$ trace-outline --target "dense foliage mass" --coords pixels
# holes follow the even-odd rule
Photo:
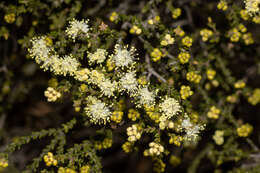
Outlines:
[[[203,172],[256,173],[260,172],[259,130],[260,118],[260,83],[258,79],[260,75],[260,34],[259,29],[260,19],[259,0],[217,0],[213,1],[191,0],[125,0],[121,1],[105,0],[18,0],[18,1],[0,1],[1,16],[0,35],[1,42],[0,81],[1,88],[0,95],[0,123],[1,129],[0,172],[82,173],[119,172],[179,172],[198,173]]]

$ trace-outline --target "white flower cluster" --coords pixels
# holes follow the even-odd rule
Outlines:
[[[255,14],[259,12],[259,8],[260,0],[244,0],[245,4],[245,7],[248,13],[251,15]]]
[[[111,58],[112,62],[114,62],[117,68],[118,67],[126,67],[130,66],[134,64],[134,58],[135,48],[132,47],[130,50],[127,50],[127,46],[125,47],[123,47],[118,44],[116,44],[114,50],[114,54],[110,56],[112,57]]]
[[[176,99],[172,98],[170,98],[166,97],[163,101],[163,102],[159,104],[159,110],[162,114],[161,118],[160,116],[160,121],[165,121],[170,119],[176,115],[180,112],[182,111],[181,108],[180,104],[179,103]]]
[[[114,92],[116,91],[117,87],[117,82],[115,81],[112,82],[111,80],[107,79],[103,73],[96,70],[94,70],[90,71],[89,69],[85,68],[76,72],[75,79],[79,80],[79,81],[88,83],[89,84],[93,84],[99,87],[104,95],[109,97],[114,96]]]
[[[109,109],[106,105],[106,104],[94,97],[90,96],[86,99],[88,100],[88,104],[84,109],[86,113],[86,114],[90,119],[91,122],[95,124],[105,124],[110,121],[110,118],[112,114]]]
[[[39,66],[45,70],[49,70],[57,75],[62,75],[66,76],[68,74],[72,76],[74,75],[80,65],[80,64],[76,59],[71,56],[73,55],[68,55],[61,58],[56,54],[54,49],[51,47],[47,45],[45,36],[41,36],[43,37],[38,37],[34,38],[31,40],[32,46],[28,51],[29,51],[30,55],[31,58],[35,59],[36,62],[42,66]]]
[[[180,130],[185,132],[186,133],[184,137],[185,140],[190,141],[196,141],[196,140],[198,137],[201,130],[204,130],[204,126],[202,125],[196,125],[191,122],[189,117],[186,114],[184,118],[182,121],[181,125]]]
[[[149,145],[150,148],[149,149],[144,151],[144,156],[158,156],[162,153],[164,152],[164,147],[160,144],[154,142],[150,142]]]
[[[46,36],[43,36],[39,37],[35,37],[31,40],[32,46],[30,49],[28,49],[29,52],[31,57],[35,59],[35,61],[39,64],[43,63],[45,60],[49,58],[50,53],[52,50],[50,46],[47,46],[46,41]]]
[[[133,125],[132,126],[127,128],[128,141],[133,142],[134,142],[141,138],[141,131],[138,129],[138,125],[135,124]]]
[[[89,37],[89,31],[90,29],[88,24],[88,20],[85,20],[79,21],[75,19],[72,19],[69,23],[69,25],[66,30],[67,35],[75,41],[76,37],[80,35],[78,34],[83,34],[83,36],[88,37]]]
[[[131,71],[126,73],[121,77],[121,78],[119,82],[120,84],[121,89],[122,91],[126,91],[130,94],[135,94],[138,88],[138,83],[136,78],[136,74],[135,71]]]
[[[48,87],[46,91],[45,90],[44,94],[47,98],[49,102],[54,102],[59,98],[61,97],[61,93],[57,91],[53,88],[52,87]]]
[[[138,96],[140,104],[145,105],[153,106],[155,103],[155,99],[156,93],[152,91],[150,91],[149,92],[148,87],[143,87],[145,88],[140,88],[138,92]]]
[[[92,53],[89,53],[87,57],[88,57],[90,64],[93,64],[95,62],[99,64],[103,62],[104,62],[104,59],[105,61],[107,55],[107,51],[104,49],[97,49],[96,52]]]

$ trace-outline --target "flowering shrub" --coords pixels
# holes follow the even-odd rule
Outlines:
[[[15,99],[20,98],[22,103],[32,98],[26,96],[33,95],[33,89],[37,90],[38,102],[42,98],[41,105],[49,105],[42,108],[38,116],[45,116],[44,111],[53,116],[53,120],[48,122],[46,127],[34,127],[32,133],[24,136],[18,135],[12,139],[4,138],[0,156],[0,166],[3,171],[17,167],[25,172],[56,172],[60,173],[117,172],[133,167],[132,172],[170,172],[175,171],[192,173],[209,171],[220,172],[260,172],[259,155],[259,119],[257,115],[260,98],[259,81],[255,80],[260,75],[259,43],[258,23],[260,23],[259,0],[232,1],[222,0],[204,3],[200,1],[164,1],[160,0],[140,1],[123,1],[119,3],[112,1],[63,1],[21,0],[16,4],[1,2],[3,24],[0,29],[0,35],[6,45],[11,44],[14,50],[8,52],[5,47],[1,51],[4,58],[0,72],[5,74],[2,82],[1,101],[7,105],[1,106],[2,121],[14,112],[19,102]],[[18,150],[29,145],[37,150],[22,163],[18,158]],[[19,75],[20,67],[10,68],[15,63],[22,64],[22,74],[18,78],[23,84],[20,90],[13,74]],[[132,164],[126,159],[121,169],[113,168],[112,163],[131,156]],[[27,59],[7,61],[16,53]],[[41,86],[45,90],[38,90],[37,85]],[[18,93],[12,95],[11,89]],[[35,108],[26,112],[35,112]],[[8,125],[4,133],[8,134]],[[139,159],[144,163],[135,163]],[[18,30],[22,32],[15,35]]]

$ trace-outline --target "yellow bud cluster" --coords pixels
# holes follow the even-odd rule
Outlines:
[[[9,13],[11,14],[7,14],[4,16],[4,20],[8,23],[13,23],[14,22],[16,17],[14,13]]]
[[[128,114],[128,118],[132,120],[132,121],[136,121],[140,116],[140,113],[137,111],[133,109],[129,109]]]
[[[243,33],[247,32],[247,29],[243,24],[239,24],[238,27],[239,31]]]
[[[181,12],[182,12],[180,8],[175,8],[172,12],[172,17],[173,19],[177,19],[181,14]]]
[[[162,153],[164,152],[164,147],[160,144],[154,142],[150,142],[149,145],[150,148],[144,151],[144,156],[158,156]]]
[[[135,25],[134,24],[132,28],[131,28],[129,32],[132,34],[140,35],[142,33],[142,29]]]
[[[257,24],[260,24],[260,15],[256,16],[254,16],[252,21]]]
[[[232,28],[234,29],[230,30],[228,34],[230,38],[231,42],[238,42],[241,36],[241,34],[237,28]]]
[[[248,123],[241,126],[238,128],[237,127],[237,132],[238,136],[242,137],[246,137],[250,135],[249,134],[253,131],[253,127],[249,124]]]
[[[193,39],[191,37],[187,36],[185,36],[182,40],[182,44],[187,47],[191,47],[192,45]]]
[[[131,125],[133,126],[127,128],[128,141],[133,142],[134,142],[140,139],[141,137],[141,131],[140,127],[136,124]]]
[[[102,141],[95,141],[94,145],[95,149],[100,150],[110,148],[112,146],[113,140],[110,138],[106,138]]]
[[[45,155],[44,155],[43,159],[47,167],[48,166],[53,166],[51,165],[56,166],[58,162],[57,161],[54,157],[53,153],[49,152]]]
[[[4,168],[8,167],[8,161],[7,160],[2,158],[1,160],[0,158],[0,169],[1,167]]]
[[[108,71],[112,71],[115,67],[116,65],[115,64],[111,59],[110,57],[106,62],[106,66],[108,70]]]
[[[183,139],[183,137],[179,135],[176,135],[172,136],[169,140],[169,144],[174,144],[179,147],[182,143]]]
[[[216,75],[216,71],[212,69],[208,69],[206,73],[207,74],[207,78],[210,80],[214,79],[215,75]]]
[[[182,52],[180,53],[179,53],[178,57],[179,61],[183,64],[188,63],[190,58],[190,54],[187,52]]]
[[[224,143],[224,139],[223,134],[224,136],[224,131],[220,130],[216,130],[214,136],[213,134],[213,139],[217,145],[222,145]]]
[[[173,36],[172,38],[170,34],[166,34],[164,38],[160,43],[163,47],[164,46],[170,45],[174,43],[174,39]]]
[[[127,153],[131,152],[132,150],[132,143],[131,143],[127,141],[128,142],[125,142],[122,146],[123,151]]]
[[[120,123],[122,119],[123,115],[123,112],[121,111],[115,111],[112,113],[111,120],[117,123]]]
[[[196,74],[196,72],[192,71],[190,73],[189,71],[186,75],[186,79],[191,82],[198,83],[199,83],[201,79],[201,75]]]
[[[253,94],[249,97],[248,98],[248,102],[252,104],[253,105],[255,105],[259,103],[260,101],[260,89],[259,88],[255,88],[257,89],[254,89]]]
[[[113,22],[117,20],[119,16],[118,17],[118,13],[114,12],[112,12],[110,17],[109,18],[110,21]]]
[[[150,57],[151,56],[153,61],[155,62],[160,60],[163,55],[162,53],[158,48],[154,48],[152,52],[150,53]]]
[[[173,155],[171,155],[170,158],[169,163],[174,167],[178,166],[181,162],[181,159],[180,158]]]
[[[242,9],[241,11],[240,9],[240,15],[243,20],[248,20],[250,16],[249,15],[246,10]]]
[[[90,165],[86,165],[80,168],[80,173],[90,173],[91,169]]]
[[[155,110],[154,106],[149,106],[145,105],[145,110],[147,114],[149,117],[150,118],[154,121],[156,122],[154,123],[159,123],[160,121],[160,115],[157,111],[156,113]]]
[[[160,121],[159,126],[160,129],[163,130],[167,127],[169,129],[173,129],[174,127],[174,122],[172,121]]]
[[[207,114],[208,118],[214,119],[218,119],[219,117],[220,111],[221,113],[220,109],[219,109],[214,106],[213,105],[210,109],[210,110]]]
[[[205,43],[213,34],[213,32],[211,30],[207,29],[202,29],[200,32],[200,34],[202,38],[202,39]]]
[[[138,80],[137,80],[140,85],[144,85],[143,86],[148,84],[148,81],[146,80],[146,76],[140,76],[142,77],[138,78]]]
[[[165,171],[166,164],[160,159],[156,158],[153,160],[153,171],[157,173],[161,173]]]
[[[160,20],[160,16],[155,16],[154,18],[150,19],[146,22],[148,22],[148,24],[152,25],[158,23]]]
[[[103,149],[106,149],[111,147],[113,143],[113,140],[110,138],[105,138],[102,143],[103,147]]]
[[[47,98],[49,102],[53,102],[57,100],[57,99],[61,97],[61,93],[57,91],[53,88],[52,87],[48,87],[46,91],[45,90],[44,94]]]
[[[51,38],[49,37],[45,37],[45,41],[47,46],[53,46],[53,42]]]
[[[186,34],[185,33],[180,27],[179,25],[178,27],[173,30],[176,35],[182,37]]]
[[[188,86],[186,86],[182,85],[181,88],[180,92],[181,96],[181,98],[185,100],[186,99],[192,95],[193,93],[194,92],[190,90],[192,89]]]
[[[78,173],[73,169],[69,168],[59,167],[58,172],[56,173]]]
[[[73,106],[75,110],[75,112],[79,112],[81,109],[81,100],[74,100]]]
[[[220,1],[217,6],[218,9],[221,10],[226,11],[228,7],[226,0],[220,0]]]
[[[238,81],[234,84],[234,86],[235,88],[240,89],[245,87],[246,85],[244,81],[240,80]]]
[[[254,43],[254,39],[253,38],[252,33],[246,33],[242,35],[242,39],[243,39],[246,45],[249,45]]]
[[[226,97],[226,101],[230,103],[236,103],[238,99],[236,95],[232,94],[234,95],[230,95]]]

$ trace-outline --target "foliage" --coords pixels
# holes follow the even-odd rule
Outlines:
[[[149,160],[154,172],[204,172],[208,171],[223,172],[259,172],[259,128],[258,107],[260,100],[259,81],[255,80],[260,76],[259,27],[260,19],[259,0],[226,0],[203,2],[199,0],[192,1],[168,0],[130,1],[126,0],[118,2],[110,0],[97,1],[69,0],[19,0],[18,2],[6,1],[0,3],[2,22],[0,29],[0,36],[3,43],[0,50],[2,57],[0,72],[3,76],[0,80],[1,88],[0,97],[1,127],[5,126],[1,132],[2,142],[0,166],[4,172],[11,167],[19,164],[17,151],[28,145],[38,151],[25,160],[27,167],[19,166],[24,172],[82,172],[111,172],[122,171],[108,166],[106,157],[111,160],[129,156],[144,160]],[[8,132],[12,114],[17,113],[16,108],[27,102],[39,102],[43,99],[50,104],[39,110],[38,117],[42,117],[45,109],[51,107],[47,114],[52,114],[53,119],[49,121],[45,127],[30,126],[31,135],[27,132],[13,136]],[[143,171],[136,163],[135,172],[151,172],[150,167]],[[24,114],[21,119],[33,119]]]

